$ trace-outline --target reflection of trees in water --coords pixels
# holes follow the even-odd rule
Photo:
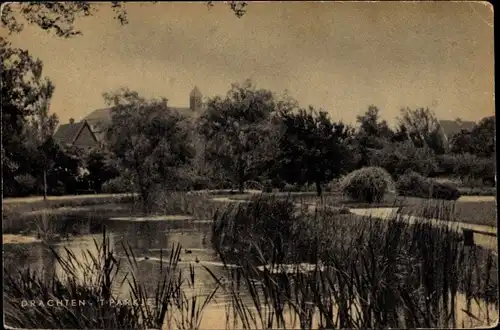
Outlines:
[[[136,253],[145,253],[151,249],[165,248],[165,249],[169,248],[169,241],[166,226],[159,222],[116,222],[107,227],[109,231],[115,233],[120,241],[120,250],[121,248],[121,242],[132,248]]]
[[[37,264],[39,259],[37,253],[39,244],[11,244],[3,246],[3,257],[4,267],[7,271],[11,273],[15,273],[24,268],[31,266],[33,267],[33,264]]]
[[[42,263],[41,274],[46,281],[51,279],[56,273],[56,265],[57,261],[55,256],[48,246],[41,246],[40,257]]]

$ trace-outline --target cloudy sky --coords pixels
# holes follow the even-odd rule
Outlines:
[[[123,87],[135,90],[147,97],[167,97],[174,106],[188,106],[188,93],[196,84],[206,97],[225,94],[232,83],[250,78],[259,86],[279,93],[286,90],[304,106],[312,105],[328,111],[334,119],[351,123],[372,104],[380,108],[383,117],[393,123],[401,107],[430,107],[442,119],[460,118],[474,121],[494,113],[493,34],[493,12],[489,5],[479,2],[429,2],[423,3],[369,2],[311,2],[277,3],[250,3],[247,14],[241,19],[235,17],[225,5],[220,3],[208,11],[205,3],[189,3],[127,4],[130,24],[122,26],[114,19],[108,4],[100,5],[102,9],[93,17],[81,19],[77,25],[84,35],[69,39],[61,39],[34,27],[27,27],[22,33],[8,37],[15,47],[25,48],[44,62],[46,75],[55,83],[56,89],[51,108],[64,124],[72,117],[78,120],[94,110],[105,106],[102,94]]]

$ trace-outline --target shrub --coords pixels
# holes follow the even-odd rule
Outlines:
[[[282,191],[285,192],[298,192],[300,191],[300,187],[297,185],[295,185],[287,183],[283,186]]]
[[[472,154],[465,153],[463,154],[459,154],[443,155],[438,158],[438,162],[440,170],[443,174],[447,174],[461,179],[468,185],[482,185],[495,186],[495,158],[484,158],[478,157]]]
[[[264,190],[266,186],[267,186],[271,187],[270,190],[272,190],[272,183],[270,180],[265,180],[262,182],[255,181],[251,180],[245,182],[244,187],[245,190]]]
[[[63,182],[62,182],[58,180],[59,181],[57,181],[48,187],[50,195],[59,196],[60,196],[64,195],[68,193],[66,187]]]
[[[334,193],[338,192],[341,188],[341,180],[339,179],[334,179],[327,184],[325,185],[324,190],[326,192],[334,192]]]
[[[371,203],[374,202],[380,202],[383,198],[389,187],[392,181],[388,172],[382,168],[378,167],[367,167],[352,172],[345,177],[344,178],[341,183],[341,189],[343,194],[354,200]]]
[[[202,176],[196,175],[198,176],[193,176],[192,180],[190,184],[192,190],[204,190],[211,189],[212,186],[210,181],[208,177]]]
[[[418,148],[408,141],[407,142],[403,142],[392,144],[380,150],[374,150],[370,156],[370,165],[373,166],[381,167],[388,171],[394,179],[405,173],[409,169],[426,176],[430,175],[438,171],[438,164],[433,150],[427,147]]]
[[[127,193],[132,192],[134,191],[133,186],[130,180],[126,179],[123,177],[118,177],[109,180],[103,183],[102,187],[102,191],[105,193]]]
[[[20,188],[19,194],[23,196],[29,195],[35,193],[37,184],[36,186],[37,181],[32,175],[28,174],[21,174],[23,175],[16,176],[15,179],[19,185],[19,190]]]
[[[270,193],[272,192],[274,187],[273,186],[273,182],[270,180],[264,180],[263,184],[262,185],[261,190],[265,193]]]
[[[437,162],[440,174],[451,176],[455,174],[455,169],[457,161],[456,156],[451,154],[446,154],[442,155],[438,155],[437,158]]]
[[[396,183],[396,188],[399,194],[403,196],[426,198],[430,198],[450,200],[455,200],[459,198],[461,194],[456,185],[450,182],[439,182],[433,179],[424,177],[419,174],[409,170],[405,175],[401,176]]]

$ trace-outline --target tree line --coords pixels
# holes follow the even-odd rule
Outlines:
[[[241,84],[233,84],[226,95],[207,99],[203,114],[194,122],[171,110],[166,100],[149,100],[125,88],[103,96],[113,110],[113,119],[106,138],[105,147],[87,153],[74,147],[59,146],[52,137],[58,124],[57,116],[50,114],[50,100],[56,88],[49,79],[43,76],[43,64],[25,50],[13,48],[6,39],[0,38],[2,67],[2,167],[4,196],[17,196],[31,194],[72,194],[82,190],[113,191],[126,189],[138,191],[146,204],[155,188],[170,189],[232,188],[242,190],[250,183],[268,189],[300,189],[312,185],[320,196],[326,183],[352,171],[367,166],[384,167],[394,178],[410,170],[426,176],[451,175],[474,180],[495,180],[494,116],[484,118],[471,130],[464,130],[446,139],[441,132],[439,121],[429,108],[401,109],[397,127],[392,129],[381,117],[379,109],[373,105],[357,118],[357,128],[332,119],[326,110],[302,106],[287,94],[281,95],[256,87],[249,79]],[[44,4],[26,3],[21,12],[27,22],[66,38],[80,34],[72,27],[76,17],[90,15],[95,8],[92,3]],[[10,10],[2,18],[3,25],[12,33],[20,32],[21,26]],[[123,6],[116,3],[117,18],[126,25],[126,13]]]
[[[428,176],[448,175],[473,176],[480,179],[494,177],[494,117],[485,118],[471,131],[464,130],[447,141],[440,129],[439,121],[429,108],[401,109],[397,127],[393,129],[381,118],[378,107],[369,106],[365,113],[357,117],[357,128],[332,119],[328,111],[302,106],[287,94],[279,95],[269,90],[259,88],[250,80],[232,86],[226,95],[209,98],[200,117],[193,121],[170,109],[166,99],[149,100],[126,88],[103,95],[112,110],[112,122],[107,132],[105,145],[88,153],[75,147],[60,146],[52,138],[58,121],[56,116],[49,114],[50,99],[55,89],[50,80],[43,77],[43,65],[25,51],[13,48],[4,40],[1,45],[3,72],[2,92],[5,98],[2,126],[2,152],[5,195],[40,194],[47,186],[49,194],[72,194],[81,190],[108,191],[133,190],[139,193],[146,207],[156,190],[175,190],[231,188],[242,191],[251,183],[267,190],[282,189],[288,184],[299,190],[312,185],[320,196],[326,184],[354,170],[368,166],[384,167],[395,178],[409,170]],[[474,173],[482,161],[485,167],[482,172]]]

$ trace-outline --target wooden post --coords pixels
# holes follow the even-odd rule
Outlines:
[[[47,173],[45,169],[44,168],[43,175],[43,189],[44,193],[43,198],[44,196],[44,201],[48,200],[47,199]]]
[[[474,236],[473,238],[474,233],[472,230],[464,228],[462,228],[464,241],[464,245],[467,246],[473,246],[475,245],[474,240]]]

